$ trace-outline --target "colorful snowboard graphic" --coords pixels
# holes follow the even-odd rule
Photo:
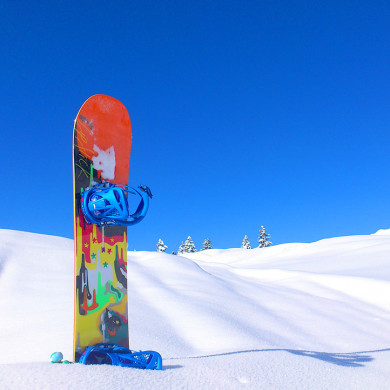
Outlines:
[[[77,362],[86,347],[102,342],[112,342],[129,348],[127,301],[127,226],[107,226],[103,228],[96,225],[88,225],[83,218],[80,206],[80,196],[86,188],[102,182],[109,182],[124,185],[128,184],[130,154],[131,150],[131,124],[128,112],[122,103],[111,97],[104,95],[93,95],[83,104],[76,118],[74,126],[73,155],[74,199],[75,287],[74,348],[74,361]]]

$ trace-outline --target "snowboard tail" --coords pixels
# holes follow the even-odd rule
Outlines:
[[[131,148],[131,125],[129,116],[123,104],[114,98],[104,95],[94,95],[83,104],[76,118],[74,126],[73,154],[74,222],[75,264],[75,284],[74,291],[75,297],[74,320],[74,361],[78,361],[81,355],[88,346],[104,342],[114,343],[129,348],[127,298],[127,226],[109,226],[103,227],[87,223],[82,214],[80,200],[84,189],[103,182],[128,185],[129,164]]]

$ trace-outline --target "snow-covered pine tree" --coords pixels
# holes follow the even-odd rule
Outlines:
[[[166,249],[169,247],[167,246],[163,243],[162,239],[159,239],[157,245],[156,243],[157,251],[158,252],[166,252]]]
[[[271,236],[268,234],[267,234],[265,229],[264,226],[261,226],[261,227],[258,238],[259,246],[259,248],[267,247],[271,245],[272,245],[272,243],[269,239]]]
[[[196,248],[191,237],[189,235],[188,237],[184,244],[184,249],[186,253],[191,253],[196,252]]]
[[[210,239],[208,238],[206,238],[203,243],[201,251],[202,250],[212,249],[212,245]]]
[[[177,254],[179,255],[183,253],[185,253],[185,247],[183,242],[182,242],[178,250]]]
[[[242,242],[241,248],[246,249],[252,249],[252,248],[247,235],[246,234]]]

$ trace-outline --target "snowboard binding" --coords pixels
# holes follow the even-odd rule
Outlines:
[[[79,363],[87,365],[103,364],[137,368],[143,369],[160,370],[162,369],[162,359],[160,353],[153,351],[142,351],[136,352],[113,343],[100,343],[96,345],[87,347],[86,349],[80,358]]]
[[[138,189],[124,185],[120,185],[104,182],[95,185],[84,190],[81,195],[81,209],[85,219],[88,224],[95,224],[101,226],[110,226],[114,225],[129,226],[140,222],[145,216],[148,210],[149,204],[149,198],[153,198],[150,189],[146,186],[139,186]],[[128,198],[129,195],[139,196],[141,198],[137,207],[134,212],[130,212],[130,206]]]

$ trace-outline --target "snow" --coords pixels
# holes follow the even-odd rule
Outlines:
[[[390,229],[381,229],[379,230],[375,233],[373,234],[382,235],[390,235]]]
[[[390,352],[390,230],[381,230],[375,234],[332,238],[308,244],[294,243],[254,249],[214,249],[178,256],[155,252],[128,252],[129,322],[131,349],[156,349],[163,357],[163,371],[147,371],[109,366],[55,365],[49,363],[50,353],[60,350],[69,361],[72,357],[73,319],[73,241],[64,238],[0,229],[0,340],[2,347],[0,358],[0,389],[81,389],[85,388],[110,389],[368,389],[387,388],[390,381],[388,365]]]

